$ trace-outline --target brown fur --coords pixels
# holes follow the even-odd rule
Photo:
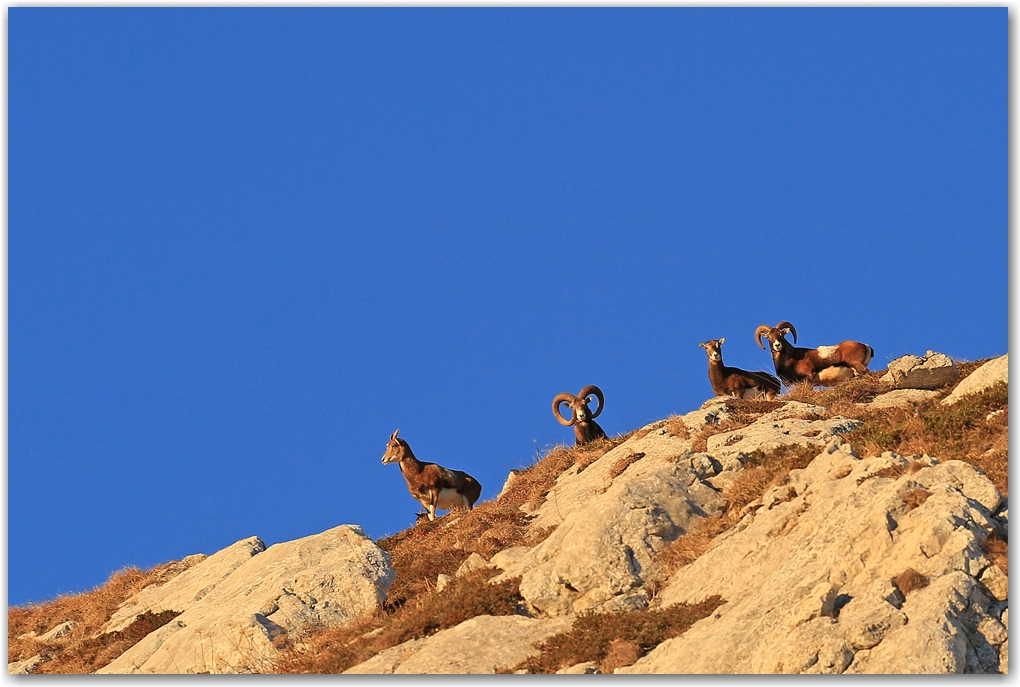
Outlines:
[[[772,375],[762,371],[751,372],[734,367],[725,366],[722,359],[721,347],[726,338],[698,344],[708,353],[709,379],[715,396],[731,396],[743,399],[746,392],[756,390],[768,400],[774,400],[781,390],[780,381]],[[712,353],[718,353],[718,360],[712,360]]]
[[[764,335],[770,343],[768,348],[772,356],[776,372],[786,385],[807,381],[818,386],[831,386],[868,371],[867,367],[874,355],[872,347],[864,343],[848,340],[839,343],[831,355],[822,358],[818,350],[793,346],[785,338],[784,334],[789,331],[793,333],[795,343],[797,339],[796,331],[790,323],[783,321],[773,328],[763,324],[756,330],[755,339],[760,347],[765,348],[760,338]],[[780,351],[774,350],[777,342],[781,343]]]
[[[401,471],[407,483],[411,495],[427,509],[429,520],[434,520],[436,507],[449,509],[439,503],[441,491],[451,490],[462,496],[466,501],[465,506],[470,511],[481,495],[481,485],[472,477],[463,471],[447,469],[435,463],[422,462],[416,458],[405,440],[397,437],[398,430],[391,436],[382,460],[384,464],[399,462]]]
[[[577,396],[567,393],[558,394],[553,401],[553,412],[559,422],[565,426],[574,426],[575,436],[575,447],[598,439],[606,437],[604,430],[593,420],[602,412],[604,405],[604,397],[598,386],[590,385],[582,389]],[[561,415],[559,406],[565,402],[571,410],[571,417],[569,421]],[[595,395],[599,401],[598,411],[592,413],[589,407],[589,397]]]

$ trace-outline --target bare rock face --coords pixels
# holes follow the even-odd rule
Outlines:
[[[38,665],[44,661],[44,659],[40,653],[22,661],[13,662],[8,664],[8,674],[31,674]]]
[[[978,393],[999,383],[1008,383],[1008,354],[989,361],[974,371],[957,386],[941,403],[947,405],[953,405],[967,395]]]
[[[674,573],[656,601],[662,605],[699,601],[719,593],[727,602],[680,637],[665,641],[630,667],[617,670],[626,673],[914,673],[998,672],[1005,638],[996,601],[978,579],[991,564],[981,548],[1003,499],[995,487],[978,469],[960,461],[912,460],[889,452],[860,461],[847,444],[831,443],[805,470],[793,472],[779,499],[769,494],[734,529],[719,536],[711,548],[691,564]],[[922,581],[909,587],[900,574],[914,569]]]
[[[823,407],[791,401],[776,410],[763,415],[750,425],[739,429],[714,435],[707,440],[708,453],[720,457],[751,453],[759,449],[767,453],[783,446],[795,445],[825,447],[833,437],[856,429],[861,423],[856,420],[840,417],[830,417],[829,411]]]
[[[256,538],[241,541],[201,562],[143,599],[141,593],[135,610],[144,603],[147,611],[175,610],[184,612],[173,621],[148,635],[98,673],[227,673],[254,672],[268,667],[284,634],[314,625],[340,626],[380,607],[395,577],[388,555],[372,542],[358,526],[342,525],[317,535],[277,544],[259,552],[261,542]],[[118,622],[137,611],[128,609]],[[214,582],[210,589],[200,584],[205,580]],[[187,604],[185,609],[166,604]],[[189,572],[195,573],[181,580]]]
[[[556,617],[592,610],[608,612],[645,608],[650,601],[644,585],[658,576],[654,555],[701,519],[719,514],[727,504],[723,492],[742,470],[746,452],[760,447],[767,451],[783,445],[797,444],[823,446],[836,434],[856,428],[858,421],[831,417],[825,408],[791,401],[744,428],[708,438],[709,452],[692,453],[692,439],[703,427],[728,420],[732,399],[713,398],[691,413],[681,417],[687,436],[673,436],[664,421],[652,424],[587,466],[574,466],[563,473],[536,513],[532,528],[555,528],[545,541],[529,550],[515,553],[512,559],[494,556],[492,563],[504,571],[493,582],[521,576],[520,592],[534,615]]]
[[[908,354],[889,363],[887,373],[881,377],[881,381],[888,383],[895,389],[937,389],[956,382],[960,376],[959,372],[951,358],[943,354],[928,350],[923,358]]]
[[[67,621],[60,623],[43,634],[34,638],[37,642],[48,643],[60,640],[66,638],[79,624],[74,621]]]
[[[720,512],[726,503],[719,489],[710,483],[725,467],[705,454],[692,454],[689,440],[668,435],[660,426],[622,444],[579,472],[575,467],[563,474],[536,515],[531,527],[556,527],[546,540],[533,548],[508,556],[494,556],[492,561],[505,571],[492,580],[496,582],[521,575],[520,591],[533,613],[543,616],[562,616],[588,610],[615,611],[646,607],[649,595],[641,589],[654,566],[653,555],[686,530],[698,519]],[[729,469],[740,469],[740,461],[733,461]]]
[[[108,632],[122,630],[132,623],[137,616],[147,612],[158,613],[169,610],[180,611],[188,610],[203,598],[240,566],[267,548],[259,537],[251,537],[232,544],[184,571],[163,585],[154,585],[142,589],[134,603],[125,604],[114,613],[104,630]]]
[[[869,403],[863,403],[858,405],[864,405],[874,409],[878,409],[907,406],[908,405],[922,403],[931,399],[937,396],[939,392],[934,390],[912,389],[898,389],[878,395]]]
[[[572,618],[534,619],[518,615],[508,616],[493,616],[483,615],[464,621],[455,627],[443,630],[426,639],[414,639],[381,652],[367,661],[348,669],[344,674],[491,674],[500,669],[510,668],[538,652],[535,646],[553,635],[568,631],[572,624]]]

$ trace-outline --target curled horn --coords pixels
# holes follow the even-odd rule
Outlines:
[[[779,330],[788,329],[793,335],[794,343],[798,342],[797,341],[797,333],[795,328],[790,322],[786,321],[782,321],[776,325],[776,328],[781,329]]]
[[[565,419],[561,414],[559,405],[562,403],[569,403],[577,398],[571,394],[565,392],[557,395],[553,400],[552,409],[553,407],[553,412],[560,424],[566,426],[570,426],[574,424],[574,415],[572,412],[569,420]]]
[[[581,390],[579,397],[587,402],[587,397],[593,394],[598,398],[599,404],[598,410],[591,415],[594,420],[602,411],[604,406],[604,397],[602,392],[596,385],[588,385]]]
[[[761,340],[762,335],[767,335],[771,328],[767,325],[761,325],[756,329],[755,334],[755,338],[760,348],[765,349],[765,347]]]

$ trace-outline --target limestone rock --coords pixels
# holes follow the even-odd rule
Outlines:
[[[572,623],[570,618],[536,619],[519,616],[483,616],[472,618],[423,640],[412,640],[382,652],[371,659],[348,670],[344,674],[490,674],[499,669],[510,668],[538,652],[534,646],[553,635],[568,631]]]
[[[520,471],[513,468],[509,473],[497,497],[501,496],[505,493],[512,483],[517,477]]]
[[[275,655],[282,635],[314,625],[340,626],[380,607],[395,577],[387,555],[356,526],[343,525],[316,535],[277,544],[253,555],[230,572],[174,620],[150,634],[104,668],[98,673],[227,673],[252,672],[264,669]],[[197,566],[195,570],[216,558],[218,553]],[[186,580],[182,585],[192,588]]]
[[[937,389],[957,381],[960,377],[959,372],[953,360],[946,355],[929,350],[923,357],[908,354],[889,363],[887,372],[880,380],[888,383],[895,389]]]
[[[8,674],[31,674],[37,666],[45,660],[41,655],[38,654],[22,661],[13,662],[8,664]]]
[[[996,599],[1003,601],[1008,600],[1008,577],[997,565],[991,565],[981,575],[981,581]]]
[[[460,577],[474,571],[494,567],[478,553],[472,553],[459,567],[454,575]]]
[[[561,475],[534,516],[531,527],[539,529],[559,525],[571,514],[587,507],[593,499],[606,492],[614,482],[638,479],[643,475],[674,464],[674,459],[690,452],[691,441],[668,434],[661,426],[646,433],[638,432],[638,438],[629,440],[609,451],[597,460],[579,471],[577,466],[571,467]],[[613,477],[615,467],[640,455],[639,459],[629,465],[624,474]]]
[[[937,396],[939,392],[934,390],[914,389],[898,389],[878,395],[869,403],[857,404],[875,409],[898,407],[921,403]]]
[[[453,579],[450,575],[440,573],[437,577],[436,586],[436,591],[443,591],[449,584]]]
[[[994,615],[994,601],[982,595],[975,579],[989,564],[981,545],[1002,498],[981,471],[957,460],[934,464],[896,478],[877,476],[879,471],[893,464],[906,465],[912,461],[890,452],[861,460],[846,446],[833,442],[796,477],[805,485],[790,498],[750,512],[742,525],[719,536],[706,553],[674,574],[658,596],[657,604],[694,603],[718,593],[727,602],[679,637],[665,641],[632,666],[618,670],[623,673],[888,672],[939,673],[997,669],[998,653],[979,628],[995,628],[985,621]],[[891,580],[910,567],[929,578],[929,585],[902,596]],[[920,487],[931,494],[912,510],[904,495]]]
[[[512,565],[520,560],[527,552],[531,550],[531,547],[517,546],[519,547],[512,547],[499,551],[492,555],[490,562],[492,565],[502,570],[506,570]]]
[[[35,638],[37,642],[51,642],[59,640],[65,637],[79,625],[74,621],[65,621],[57,625],[45,633]]]
[[[993,386],[998,383],[1008,383],[1008,354],[989,361],[968,375],[941,403],[948,405],[954,404],[967,395],[977,393]]]
[[[791,401],[775,411],[763,415],[748,426],[709,437],[707,441],[708,452],[714,456],[723,457],[750,453],[759,449],[767,453],[782,446],[796,445],[824,447],[836,436],[856,429],[861,423],[856,420],[839,417],[829,417],[830,413],[825,409],[818,406]]]
[[[662,464],[652,471],[638,470],[630,478],[616,481],[604,492],[591,497],[583,508],[572,510],[549,537],[495,577],[494,582],[521,575],[520,592],[533,611],[540,615],[561,616],[589,609],[615,611],[644,608],[648,602],[648,594],[641,588],[654,565],[653,556],[700,518],[720,512],[726,502],[721,494],[697,478],[697,468],[688,457]]]
[[[556,671],[556,674],[601,674],[596,663],[591,661],[578,663]]]
[[[147,612],[158,613],[169,610],[181,612],[186,611],[208,594],[236,569],[257,554],[265,550],[265,544],[257,537],[250,537],[239,541],[201,560],[162,585],[152,585],[141,590],[134,603],[125,604],[114,613],[103,631],[108,632],[122,630],[132,623],[137,616]]]

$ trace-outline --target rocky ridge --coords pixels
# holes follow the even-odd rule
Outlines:
[[[846,438],[862,424],[825,407],[782,398],[750,416],[730,399],[712,398],[691,413],[647,425],[593,461],[575,464],[563,471],[539,506],[524,508],[530,529],[550,532],[539,544],[505,548],[488,557],[471,554],[454,576],[485,572],[493,584],[519,579],[520,606],[517,615],[479,615],[446,629],[397,644],[346,670],[350,673],[473,673],[510,672],[542,651],[542,643],[569,630],[580,615],[663,609],[720,596],[724,602],[711,614],[615,670],[622,673],[899,673],[1006,672],[1008,668],[1008,578],[985,551],[988,537],[1008,538],[1008,503],[993,483],[971,463],[925,455],[865,455]],[[98,672],[270,672],[281,648],[304,631],[346,625],[379,611],[396,576],[389,557],[356,526],[342,526],[314,536],[266,548],[257,537],[247,538],[197,563],[164,584],[146,588],[114,614],[103,630],[121,631],[142,614],[172,611],[181,614],[137,643]],[[1009,380],[1006,356],[988,362],[946,393],[956,381],[936,353],[894,366],[903,373],[865,404],[876,409],[919,406],[942,395],[944,404]],[[752,456],[785,448],[812,452],[806,467],[795,469],[736,514],[736,521],[690,563],[673,570],[663,563],[663,552],[700,525],[727,515],[732,491],[759,469]],[[599,673],[598,660],[559,667],[559,672]],[[31,672],[39,661],[34,657],[9,665],[9,672]],[[912,373],[924,388],[940,373],[946,381],[922,392],[909,386]],[[452,527],[463,515],[454,513],[443,519]],[[440,575],[436,587],[450,584],[451,575]]]

